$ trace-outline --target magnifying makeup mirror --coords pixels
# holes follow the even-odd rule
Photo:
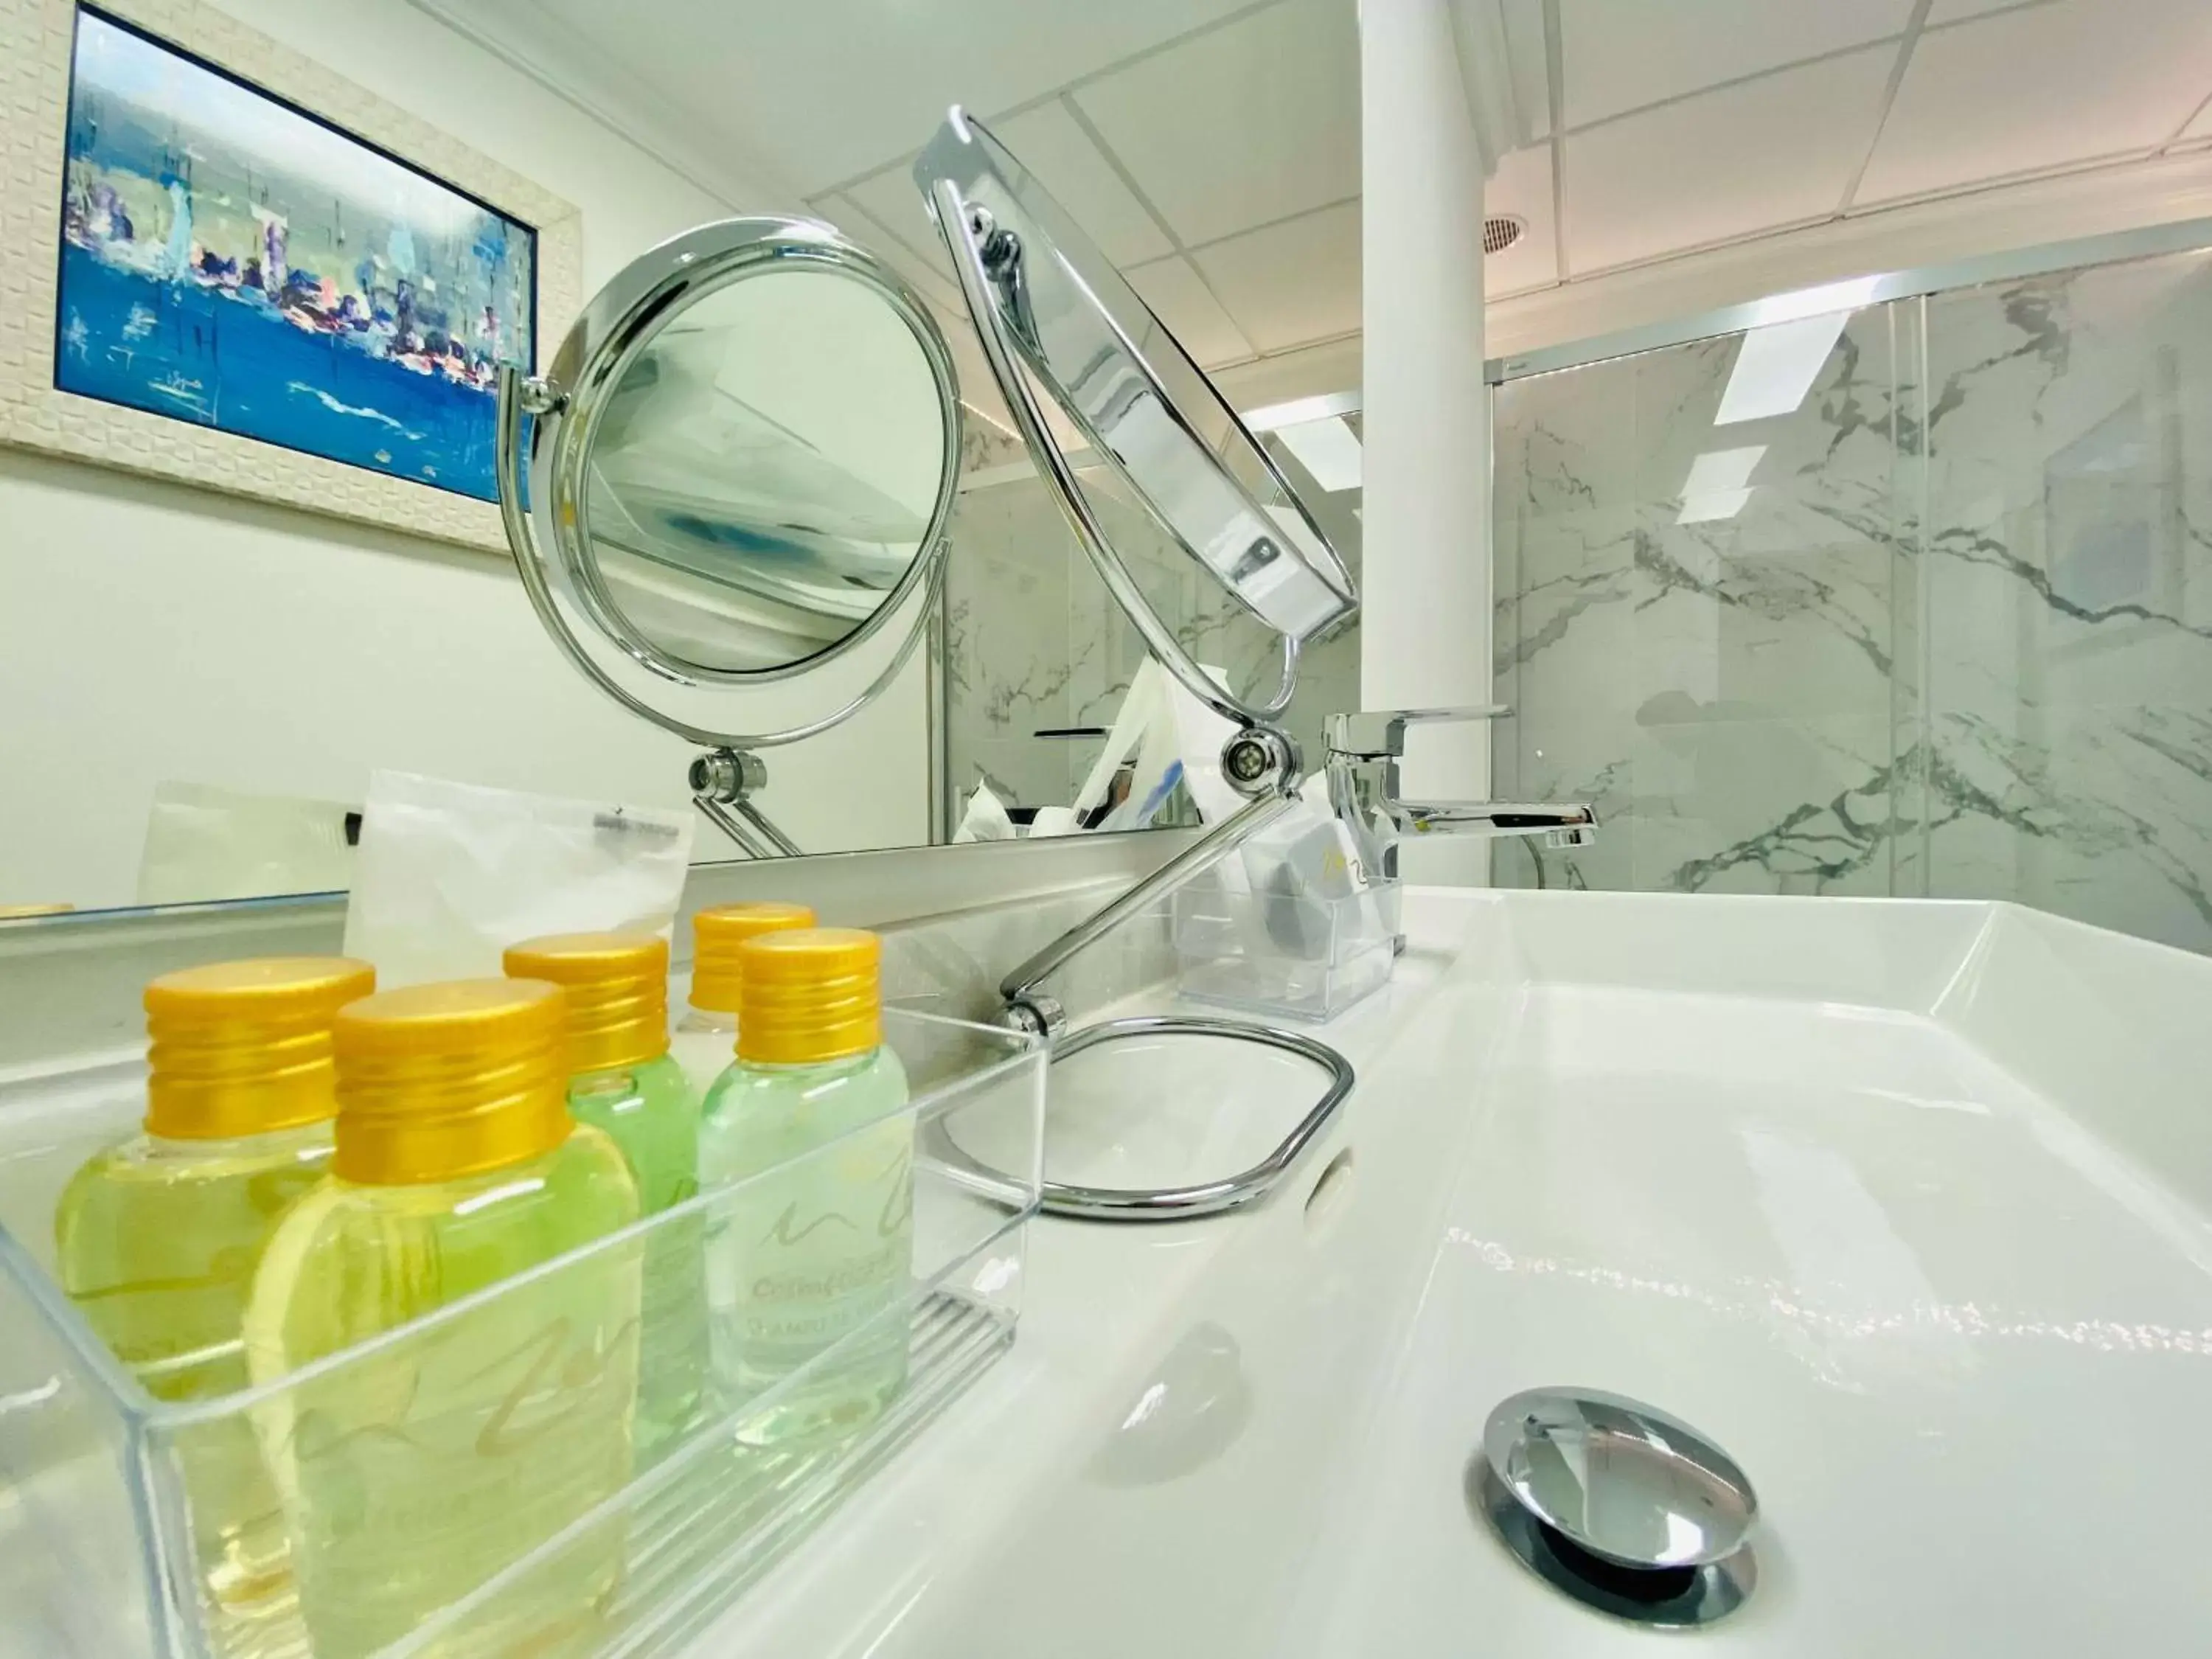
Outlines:
[[[1049,482],[1081,546],[1153,654],[1195,697],[1243,726],[1264,726],[1290,704],[1300,647],[1353,614],[1357,591],[1345,563],[1267,454],[1205,374],[1081,228],[987,128],[956,106],[916,162],[914,174],[950,252],[988,359],[1039,471]],[[1174,636],[1113,546],[1078,460],[1055,440],[1037,388],[1160,527],[1236,603],[1282,640],[1280,679],[1272,693],[1249,697],[1209,675]]]
[[[758,750],[819,734],[859,711],[895,678],[924,632],[940,582],[961,448],[960,406],[950,353],[924,302],[892,270],[826,223],[753,216],[705,225],[647,252],[620,272],[586,306],[540,380],[501,374],[496,466],[503,522],[524,585],[542,622],[580,672],[626,708],[710,751],[693,764],[690,783],[700,808],[756,857],[799,851],[750,799],[766,780]],[[744,729],[748,689],[813,675],[882,635],[884,662],[864,687],[807,719]]]

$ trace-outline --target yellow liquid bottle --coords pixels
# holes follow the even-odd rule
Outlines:
[[[352,1004],[335,1024],[339,1110],[331,1175],[295,1206],[265,1249],[246,1320],[252,1380],[271,1385],[313,1362],[369,1343],[270,1395],[256,1424],[287,1505],[300,1600],[318,1659],[358,1659],[406,1636],[584,1516],[630,1480],[641,1291],[640,1252],[620,1245],[528,1277],[451,1316],[374,1343],[372,1340],[629,1224],[640,1214],[635,1181],[612,1139],[569,1117],[564,994],[551,983],[511,979],[413,986]],[[421,1651],[471,1658],[586,1644],[623,1575],[621,1533],[601,1527],[564,1549],[555,1565],[450,1624]]]
[[[321,1177],[330,1157],[335,1102],[331,1026],[339,1007],[374,989],[369,964],[335,957],[256,959],[181,970],[154,980],[143,994],[151,1047],[145,1132],[95,1156],[70,1182],[56,1213],[58,1258],[63,1285],[88,1321],[152,1396],[169,1402],[210,1400],[248,1386],[243,1325],[253,1268],[286,1206]],[[280,1501],[247,1420],[241,1415],[212,1423],[178,1443],[198,1576],[215,1619],[289,1606],[292,1573]]]
[[[696,1194],[700,1097],[671,1054],[667,1015],[668,945],[655,933],[598,933],[548,936],[524,942],[504,952],[504,968],[511,976],[557,982],[566,992],[569,1110],[577,1121],[607,1133],[621,1149],[637,1182],[642,1212],[650,1216],[682,1203]],[[708,1364],[700,1224],[679,1218],[653,1231],[646,1243],[636,1452],[642,1467],[690,1426]]]
[[[911,1276],[913,1129],[903,1067],[881,1039],[878,940],[866,932],[825,929],[769,933],[745,944],[738,1059],[709,1093],[701,1133],[701,1179],[707,1190],[745,1181],[708,1221],[707,1266],[714,1376],[719,1397],[729,1405],[761,1401],[737,1429],[739,1440],[756,1446],[802,1443],[854,1431],[875,1419],[905,1384],[910,1322],[900,1310]]]
[[[734,1059],[742,988],[742,947],[747,940],[769,932],[814,927],[816,918],[811,908],[799,904],[763,902],[731,904],[702,909],[693,916],[693,965],[688,1005],[674,1029],[671,1050],[702,1098]]]

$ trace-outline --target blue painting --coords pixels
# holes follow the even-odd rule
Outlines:
[[[63,389],[489,501],[497,500],[492,468],[497,364],[532,362],[536,234],[480,201],[245,82],[95,12],[80,9],[75,41],[58,292],[55,385]]]

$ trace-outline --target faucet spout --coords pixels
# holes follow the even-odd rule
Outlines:
[[[1472,801],[1391,802],[1386,810],[1400,830],[1414,835],[1441,834],[1494,837],[1543,836],[1555,846],[1583,846],[1595,839],[1596,818],[1592,806],[1581,803],[1510,803]]]
[[[1400,764],[1407,726],[1419,722],[1499,718],[1510,710],[1494,707],[1390,711],[1332,715],[1326,725],[1326,778],[1333,811],[1352,830],[1373,874],[1386,880],[1397,878],[1399,846],[1406,836],[1445,835],[1482,837],[1543,836],[1554,847],[1586,846],[1595,836],[1598,819],[1588,803],[1513,803],[1488,800],[1410,800],[1404,797]]]

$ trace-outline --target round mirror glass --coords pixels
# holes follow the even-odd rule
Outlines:
[[[685,294],[630,345],[592,414],[580,452],[584,480],[580,526],[591,555],[580,572],[592,610],[674,667],[714,677],[779,674],[842,646],[901,595],[935,532],[939,495],[957,453],[947,440],[950,416],[931,356],[908,319],[873,286],[817,264],[768,265]]]

